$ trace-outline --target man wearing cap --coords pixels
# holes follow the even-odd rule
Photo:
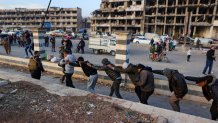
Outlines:
[[[188,91],[187,86],[185,79],[185,77],[180,73],[176,70],[165,68],[167,69],[161,70],[153,70],[153,73],[163,75],[167,77],[168,79],[169,84],[169,88],[172,93],[172,94],[169,101],[174,111],[180,112],[180,108],[179,103],[182,98],[186,95]]]
[[[212,105],[210,109],[211,115],[211,119],[214,120],[218,119],[218,78],[217,80],[216,76],[212,75],[206,75],[208,76],[200,77],[195,77],[187,76],[184,78],[191,81],[195,81],[196,83],[197,84],[202,87],[202,90],[205,98],[209,101],[212,99],[213,99]]]
[[[119,91],[122,78],[120,72],[119,72],[115,70],[113,70],[113,66],[114,67],[116,66],[110,62],[107,58],[103,58],[105,59],[102,59],[102,62],[103,66],[96,66],[92,65],[92,67],[98,70],[104,70],[109,77],[113,82],[112,87],[111,85],[111,90],[109,96],[112,96],[115,91],[115,95],[118,96],[116,97],[122,99],[122,96],[121,96]]]

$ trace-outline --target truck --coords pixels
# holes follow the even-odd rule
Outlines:
[[[113,37],[91,37],[89,41],[89,49],[93,50],[93,53],[96,54],[105,53],[109,53],[114,56],[115,56],[116,52],[116,39]]]

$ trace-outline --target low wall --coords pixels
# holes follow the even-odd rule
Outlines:
[[[210,103],[211,105],[211,102],[209,102],[203,97],[202,90],[200,87],[190,83],[188,83],[188,90],[189,88],[188,94],[183,98],[188,100],[195,101],[205,103]],[[0,55],[0,63],[9,64],[7,65],[17,66],[25,68],[27,68],[27,66],[29,59],[27,59],[15,57]],[[155,79],[155,94],[164,95],[168,96],[172,93],[169,90],[168,83],[169,82],[165,80]],[[43,61],[43,65],[46,71],[53,73],[62,75],[62,68],[57,65],[57,63],[47,62],[48,61]],[[101,83],[107,84],[111,84],[111,81],[104,71],[99,71],[99,77],[98,82]],[[75,67],[75,72],[73,76],[75,78],[79,78],[88,79],[84,74],[80,67]],[[127,81],[126,87],[129,88],[134,88],[134,86],[128,78]],[[122,76],[123,76],[124,79],[124,73]]]
[[[166,121],[168,121],[168,123],[214,123],[217,121],[214,121],[207,119],[182,113],[172,111],[147,105],[141,104],[142,103],[133,102],[121,99],[119,99],[102,95],[98,94],[94,94],[96,98],[97,99],[105,101],[131,110],[145,114],[147,114],[151,115],[151,117],[156,119],[156,123],[167,123]],[[90,96],[94,95],[89,92],[77,89],[67,87],[63,85],[54,83],[53,82],[36,80],[31,78],[26,77],[19,75],[12,75],[8,72],[6,72],[0,71],[0,79],[7,80],[13,83],[18,82],[25,81],[25,83],[28,79],[28,82],[45,88],[49,93],[56,94],[60,96]]]

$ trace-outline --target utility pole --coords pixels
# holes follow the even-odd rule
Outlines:
[[[53,0],[50,0],[45,14],[43,21],[41,25],[41,28],[43,28],[45,20],[47,16],[48,11],[50,7],[51,1]]]

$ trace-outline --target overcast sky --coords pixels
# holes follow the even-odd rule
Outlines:
[[[100,8],[100,4],[101,0],[52,0],[51,7],[58,7],[69,8],[73,8],[77,7],[82,8],[82,16],[85,17],[90,16],[90,13],[95,10]],[[11,9],[24,7],[25,8],[46,8],[49,2],[49,0],[0,0],[0,9]]]

